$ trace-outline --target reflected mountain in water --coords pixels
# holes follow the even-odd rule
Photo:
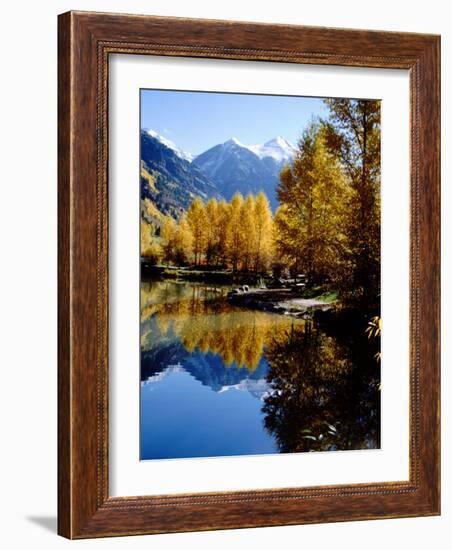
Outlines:
[[[174,365],[169,365],[163,370],[155,374],[151,375],[142,382],[142,386],[147,386],[158,383],[172,374],[184,372],[188,374],[205,386],[209,387],[213,392],[222,393],[231,390],[235,390],[247,392],[251,395],[258,399],[263,400],[268,394],[269,385],[265,377],[260,370],[254,371],[251,376],[246,376],[242,369],[231,368],[227,370],[228,376],[224,376],[224,368],[217,369],[217,376],[212,376],[214,369],[212,368],[213,362],[206,361],[207,369],[199,371],[197,368],[190,368],[197,363],[196,359],[183,366],[179,363]],[[210,376],[204,376],[207,372]],[[268,371],[268,367],[264,370]]]
[[[245,367],[239,367],[234,361],[227,367],[221,356],[212,352],[205,353],[197,349],[190,352],[178,338],[172,333],[167,334],[159,340],[160,344],[142,352],[141,365],[141,377],[142,383],[148,383],[157,382],[172,372],[184,370],[203,385],[209,387],[215,392],[225,391],[230,387],[245,387],[244,382],[247,380],[250,388],[254,386],[260,397],[265,393],[267,387],[266,378],[269,367],[265,357],[261,357],[256,367],[250,371]],[[156,322],[156,324],[152,333],[157,339],[160,332]],[[152,321],[148,325],[152,325]]]

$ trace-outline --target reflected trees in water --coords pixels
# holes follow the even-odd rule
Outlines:
[[[290,317],[280,316],[253,310],[245,310],[232,306],[224,300],[221,288],[186,285],[178,285],[174,283],[153,284],[151,294],[144,292],[145,297],[142,308],[142,348],[151,347],[155,342],[151,331],[145,329],[145,320],[155,314],[159,333],[158,338],[170,334],[178,338],[189,353],[199,350],[204,354],[211,353],[219,355],[226,367],[233,365],[247,369],[251,372],[256,369],[265,351],[265,347],[270,338],[276,335],[283,336],[291,327],[302,325],[304,321]],[[179,287],[176,291],[177,300],[169,299],[169,287]],[[192,287],[190,293],[183,289],[188,286]],[[148,302],[153,305],[147,307]],[[160,296],[161,302],[157,303]]]
[[[301,327],[296,327],[282,337],[274,337],[267,347],[266,354],[271,367],[267,376],[269,391],[263,406],[265,427],[277,442],[280,453],[295,452],[380,448],[380,415],[379,366],[365,337],[356,336],[344,342],[317,329],[310,323],[306,323]]]

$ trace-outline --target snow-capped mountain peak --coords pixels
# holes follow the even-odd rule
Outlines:
[[[148,129],[147,132],[150,136],[160,141],[163,145],[172,150],[176,153],[178,157],[189,162],[193,160],[194,156],[192,154],[182,150],[177,147],[175,143],[168,139],[162,136],[152,129]]]
[[[239,148],[246,149],[256,155],[259,159],[270,158],[274,160],[279,165],[289,161],[293,159],[296,153],[296,147],[284,138],[280,136],[278,136],[262,144],[250,145],[243,144],[240,140],[235,137],[232,137],[221,145],[227,150]]]
[[[296,148],[291,143],[281,136],[279,136],[261,144],[249,146],[249,148],[261,159],[268,157],[274,159],[277,163],[281,163],[289,161],[295,156]]]
[[[296,152],[296,148],[287,140],[280,136],[278,136],[262,144],[250,145],[245,145],[235,137],[232,137],[222,144],[227,149],[239,147],[250,151],[256,155],[259,159],[272,158],[278,165],[292,160]]]
[[[245,145],[235,136],[222,143],[218,144],[203,152],[193,160],[193,164],[199,168],[216,183],[221,195],[227,200],[231,199],[237,191],[246,196],[249,192],[255,195],[262,191],[267,195],[272,209],[276,210],[278,203],[276,191],[279,181],[279,174],[284,164],[292,161],[296,153],[295,147],[285,139],[279,136],[272,139],[262,144],[254,145]]]
[[[242,143],[235,137],[231,137],[230,139],[226,141],[223,145],[228,146],[234,146],[234,145],[239,147],[246,148],[246,146]]]
[[[268,141],[264,144],[264,146],[269,147],[278,147],[282,149],[291,150],[295,149],[293,145],[287,140],[280,136],[278,136]]]

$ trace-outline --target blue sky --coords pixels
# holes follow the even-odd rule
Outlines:
[[[295,145],[304,129],[314,116],[326,115],[326,110],[321,99],[300,97],[197,92],[150,90],[141,90],[141,128],[152,129],[175,143],[179,148],[195,155],[199,154],[213,146],[234,137],[246,145],[263,143],[277,136],[282,136]]]

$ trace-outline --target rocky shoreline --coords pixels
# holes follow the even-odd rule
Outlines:
[[[313,316],[314,312],[319,310],[326,311],[332,309],[332,304],[316,299],[298,297],[289,289],[260,289],[239,287],[228,294],[228,299],[231,304],[258,310],[276,313],[309,319]]]

